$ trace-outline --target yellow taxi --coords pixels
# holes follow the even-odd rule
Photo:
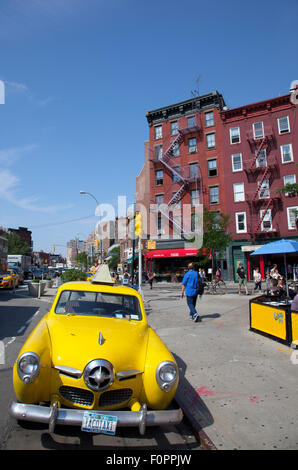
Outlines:
[[[119,427],[137,426],[141,435],[145,434],[146,426],[166,426],[180,423],[182,419],[182,410],[174,404],[173,399],[179,382],[179,369],[174,357],[157,334],[148,324],[142,298],[138,292],[130,287],[114,286],[109,271],[102,279],[100,271],[94,274],[92,282],[80,281],[66,283],[59,287],[50,311],[45,315],[26,341],[19,354],[15,363],[13,373],[14,390],[18,401],[13,402],[10,408],[10,413],[15,419],[45,423],[49,426],[49,431],[54,433],[55,425],[69,425],[81,427],[81,431],[114,435]]]
[[[0,275],[0,289],[4,289],[6,288],[11,289],[15,288],[19,286],[19,278],[18,274],[11,269],[8,269],[1,274]]]

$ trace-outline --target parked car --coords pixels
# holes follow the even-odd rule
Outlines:
[[[24,284],[24,273],[20,267],[14,267],[10,269],[18,276],[18,284]]]
[[[48,423],[50,432],[54,431],[55,425],[78,425],[84,431],[115,434],[117,427],[138,426],[141,434],[145,433],[146,426],[177,424],[182,420],[182,411],[173,405],[173,398],[178,385],[179,373],[177,364],[173,356],[152,328],[148,325],[142,298],[137,291],[129,287],[99,284],[94,282],[79,281],[66,283],[59,287],[51,309],[34,329],[21,350],[14,366],[13,375],[14,388],[18,402],[13,402],[10,409],[11,415],[20,420]]]
[[[5,288],[12,289],[19,286],[19,278],[17,274],[12,270],[11,269],[7,269],[4,273],[0,275],[0,288],[3,289]]]

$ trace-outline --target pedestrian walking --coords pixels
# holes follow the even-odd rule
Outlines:
[[[154,276],[154,273],[150,272],[148,274],[148,280],[150,285],[150,289],[152,289]]]
[[[249,295],[247,285],[246,272],[245,274],[244,268],[242,263],[239,263],[239,266],[236,273],[239,282],[238,285],[238,290],[239,296],[241,293],[241,287],[244,286],[246,294],[247,295]]]
[[[268,271],[270,270],[266,271],[265,277],[266,285],[266,294],[269,295],[271,286],[271,282],[270,271]]]
[[[258,267],[256,267],[253,274],[255,284],[253,290],[253,295],[255,291],[259,290],[261,294],[262,289],[262,285],[261,287],[262,282],[262,278]]]
[[[184,276],[182,282],[182,287],[181,298],[183,298],[185,294],[187,302],[189,309],[189,318],[196,322],[202,321],[198,314],[196,308],[197,297],[200,293],[200,285],[204,286],[203,285],[197,271],[195,271],[193,263],[189,263],[187,272]]]

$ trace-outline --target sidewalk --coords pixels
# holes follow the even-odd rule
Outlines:
[[[205,295],[198,303],[198,310],[203,319],[202,323],[194,323],[188,319],[188,311],[185,299],[180,298],[180,286],[155,285],[152,290],[147,286],[143,286],[144,298],[149,323],[159,335],[175,356],[180,369],[181,378],[177,393],[179,397],[188,403],[194,417],[217,448],[222,450],[235,449],[298,449],[298,386],[298,366],[291,361],[293,350],[275,341],[249,331],[249,300],[252,296],[240,296],[236,293],[223,295]]]

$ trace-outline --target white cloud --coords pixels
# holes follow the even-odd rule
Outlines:
[[[16,206],[29,211],[37,211],[45,213],[53,213],[71,208],[75,205],[69,204],[53,205],[43,206],[39,204],[40,198],[39,196],[35,196],[19,197],[18,192],[21,181],[11,170],[5,167],[11,166],[15,161],[23,156],[28,152],[37,148],[37,145],[28,145],[30,146],[8,148],[0,150],[0,163],[2,167],[0,170],[0,199],[5,200]]]
[[[30,145],[21,147],[13,147],[0,150],[0,164],[5,166],[9,166],[13,164],[16,160],[22,157],[25,153],[30,152],[35,149],[39,147],[38,146],[34,144]]]

